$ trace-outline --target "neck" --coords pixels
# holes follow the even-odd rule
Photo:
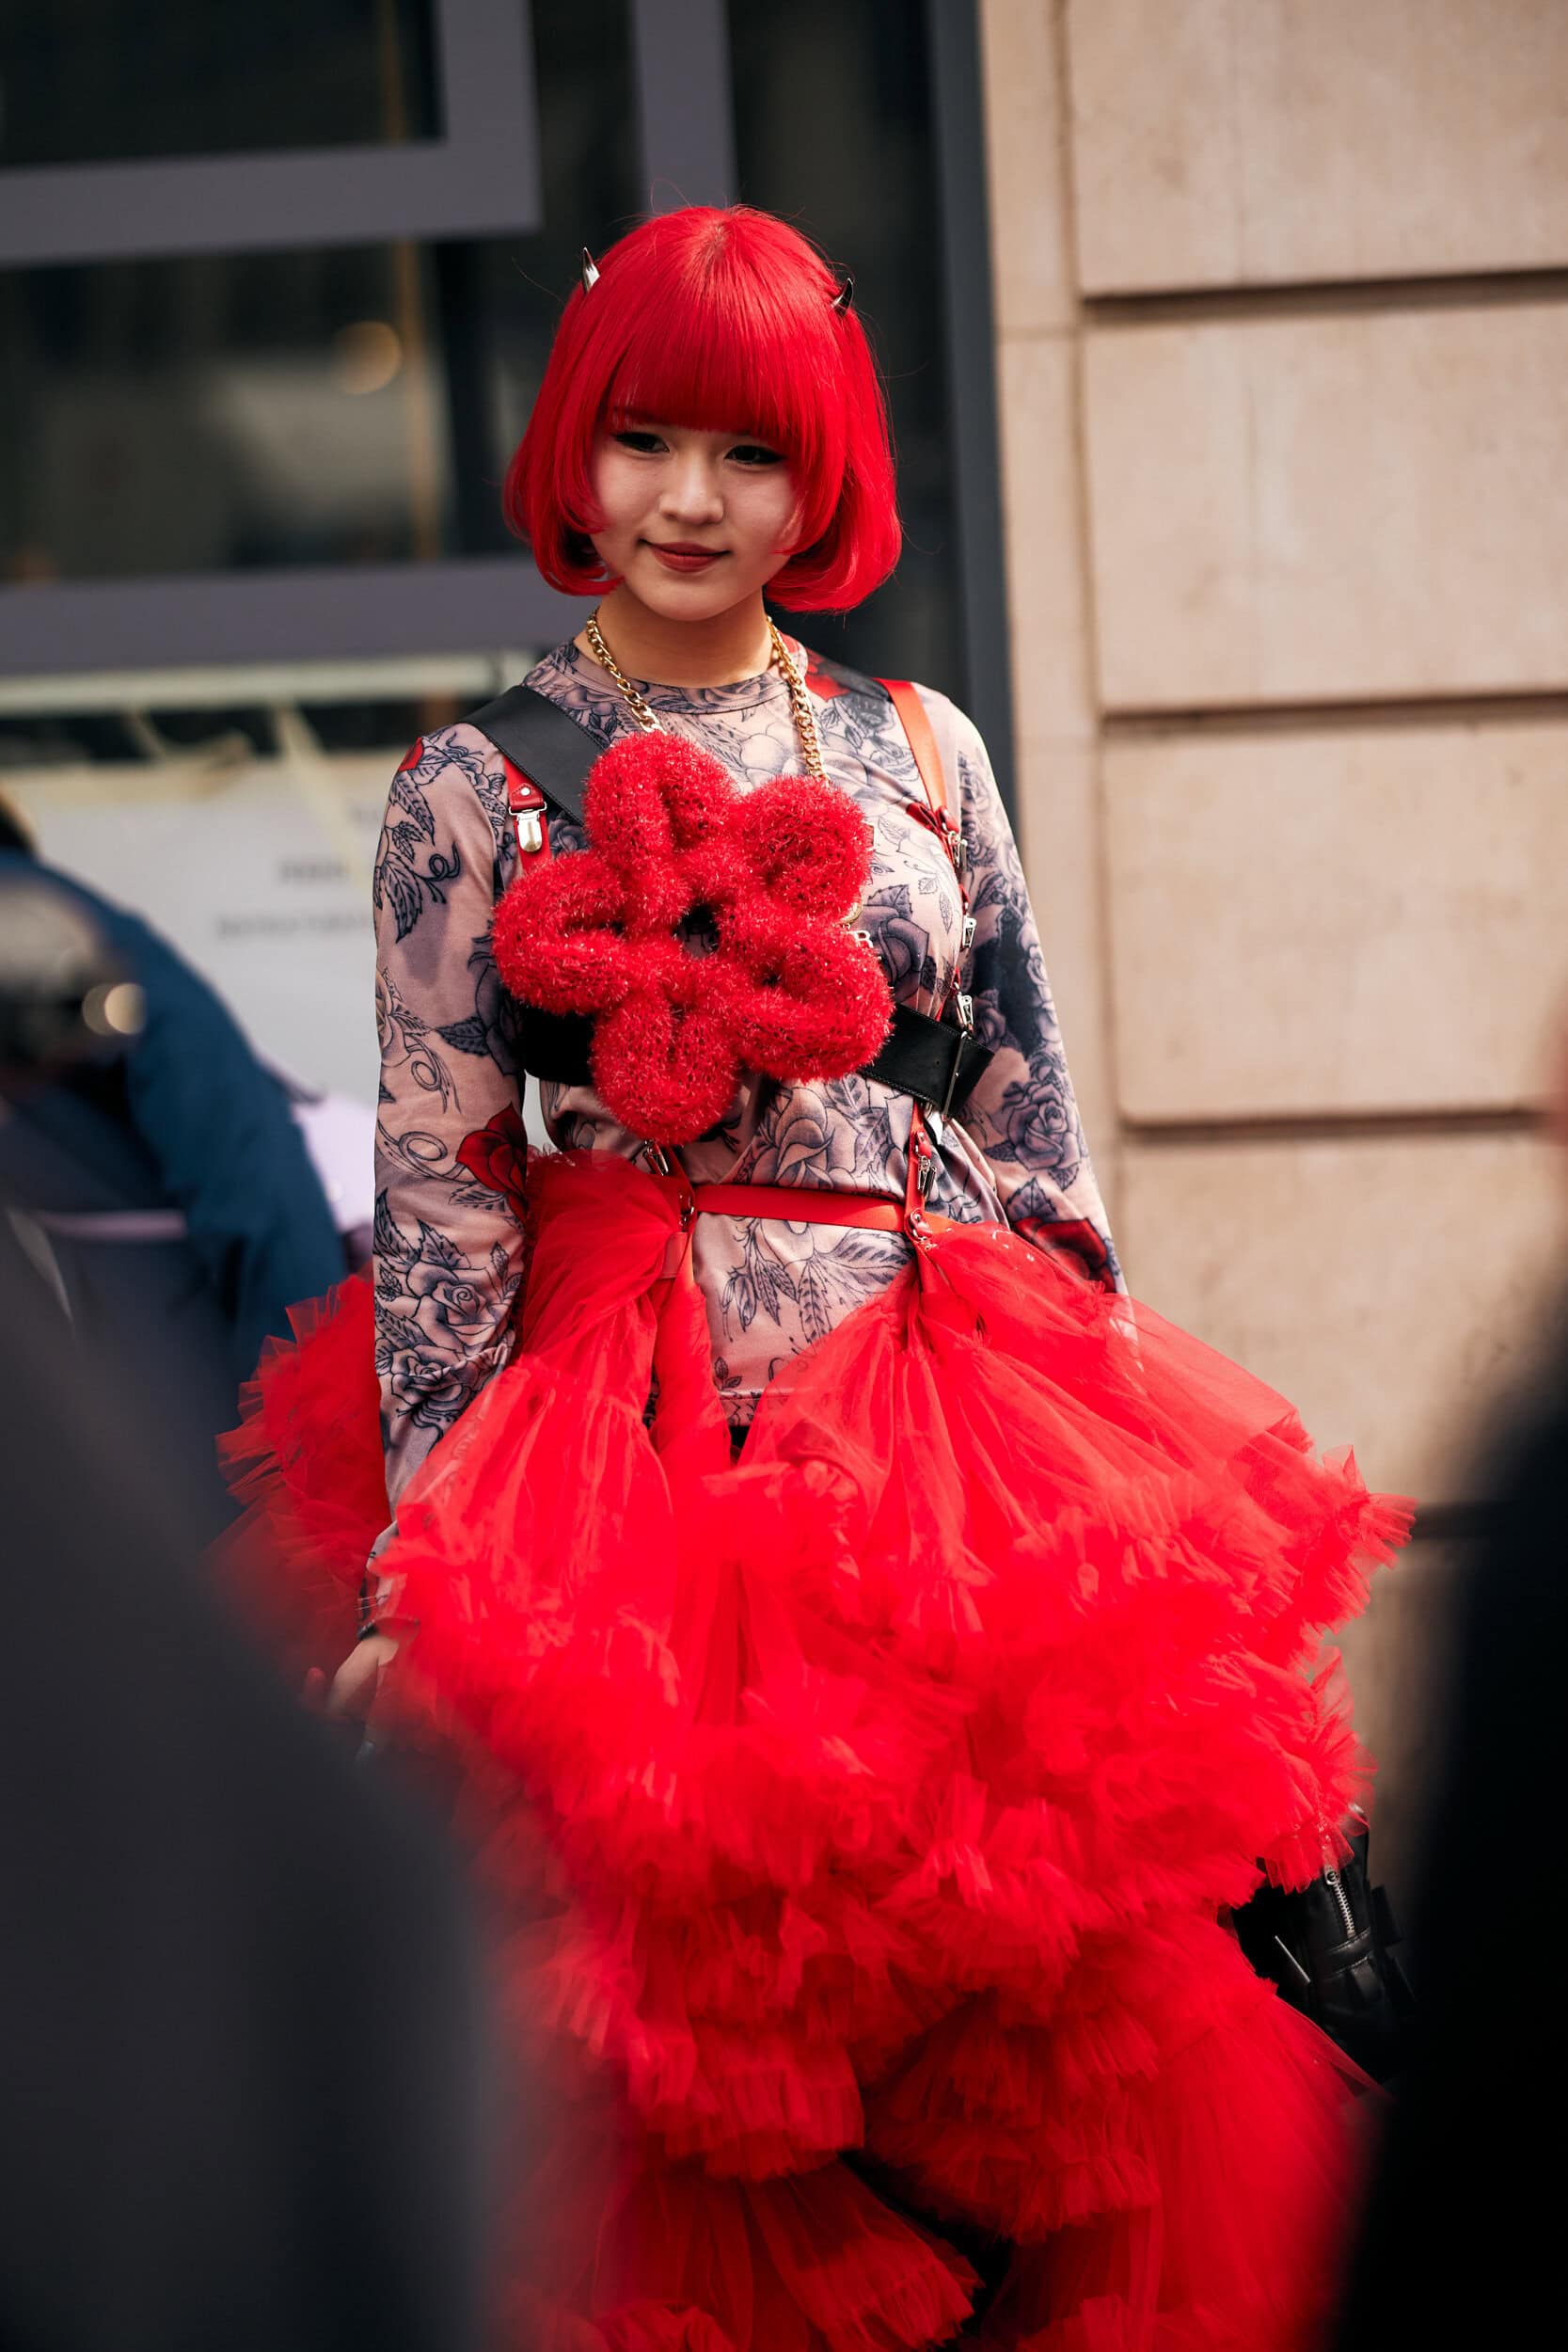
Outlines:
[[[723,686],[756,676],[768,668],[772,650],[761,591],[728,611],[705,619],[675,621],[653,612],[622,583],[608,593],[599,607],[599,621],[604,639],[623,670],[635,679],[679,687]],[[585,635],[576,641],[584,651],[590,651]]]

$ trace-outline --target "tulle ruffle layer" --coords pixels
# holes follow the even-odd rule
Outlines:
[[[245,1510],[216,1548],[215,1565],[241,1608],[257,1617],[296,1672],[337,1665],[356,1634],[358,1596],[369,1552],[388,1523],[376,1371],[372,1282],[363,1273],[289,1311],[293,1340],[267,1339],[255,1375],[240,1390],[241,1424],[218,1439],[219,1457],[230,1489]]]
[[[507,1962],[516,2017],[588,2106],[612,2097],[622,2127],[612,2212],[578,2244],[567,2196],[551,2198],[552,2325],[586,2327],[585,2348],[898,2352],[951,2334],[968,2309],[973,2275],[930,2230],[990,2231],[1020,2249],[984,2324],[994,2343],[1056,2352],[1152,2352],[1307,2342],[1346,2183],[1349,2069],[1251,1973],[1215,1915],[1256,1886],[1260,1858],[1284,1883],[1308,1877],[1364,1775],[1332,1670],[1308,1675],[1324,1629],[1354,1614],[1405,1527],[1403,1506],[1368,1495],[1348,1454],[1320,1463],[1280,1398],[1146,1310],[1108,1296],[997,1228],[958,1230],[776,1378],[734,1464],[674,1201],[623,1161],[565,1154],[530,1174],[536,1225],[518,1349],[414,1480],[381,1566],[420,1634],[398,1672],[403,1708],[460,1729],[491,1812],[490,1872],[525,1912]],[[344,1590],[379,1527],[345,1387],[368,1363],[368,1298],[356,1291],[262,1373],[251,1417],[251,1494],[308,1594]],[[543,1829],[542,1866],[512,1814]]]

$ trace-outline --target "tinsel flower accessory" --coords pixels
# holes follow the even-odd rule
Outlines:
[[[498,968],[508,989],[524,1003],[553,1013],[592,1016],[594,1025],[590,1061],[595,1089],[610,1112],[634,1134],[663,1145],[689,1142],[726,1117],[746,1068],[790,1084],[845,1076],[873,1057],[888,1033],[893,1009],[887,983],[870,946],[845,928],[869,880],[873,829],[851,802],[830,784],[806,777],[778,778],[741,794],[716,760],[682,738],[661,731],[619,741],[594,763],[586,786],[587,849],[526,865],[498,906],[493,935]]]

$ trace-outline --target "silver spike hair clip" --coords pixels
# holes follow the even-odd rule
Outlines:
[[[855,290],[855,279],[852,273],[847,273],[841,287],[832,302],[832,307],[836,315],[846,315],[852,307]],[[584,293],[590,292],[598,280],[600,273],[589,249],[585,246],[580,252],[579,271],[581,286]]]

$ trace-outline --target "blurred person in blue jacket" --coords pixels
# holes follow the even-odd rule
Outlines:
[[[89,1353],[150,1370],[161,1434],[215,1524],[229,1510],[212,1461],[213,1438],[236,1419],[236,1396],[268,1337],[288,1332],[287,1309],[341,1279],[345,1263],[333,1215],[281,1084],[261,1062],[216,993],[145,921],[39,862],[22,827],[0,802],[0,894],[13,958],[25,956],[16,908],[47,903],[61,935],[76,918],[78,947],[51,951],[101,975],[100,997],[119,1008],[119,1022],[102,1020],[97,1045],[33,1067],[25,1050],[7,1055],[0,1090],[0,1205]]]

